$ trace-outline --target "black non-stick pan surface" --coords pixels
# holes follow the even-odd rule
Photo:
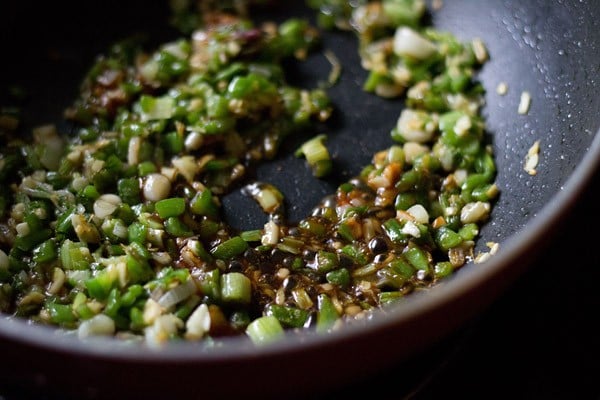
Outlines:
[[[219,351],[204,353],[186,345],[153,352],[112,343],[84,344],[15,319],[0,319],[0,350],[3,360],[1,382],[22,384],[33,388],[91,398],[138,394],[133,398],[198,398],[210,395],[311,394],[416,355],[485,310],[548,247],[567,214],[578,205],[581,192],[590,182],[600,157],[600,143],[597,134],[600,123],[600,2],[553,1],[447,0],[431,16],[432,24],[467,41],[477,36],[486,43],[491,58],[478,76],[487,91],[484,111],[490,143],[494,149],[498,170],[497,183],[501,192],[489,223],[481,230],[480,250],[488,240],[501,243],[500,252],[485,264],[467,266],[434,290],[415,296],[384,318],[374,318],[369,326],[349,329],[326,337],[311,337],[300,343],[281,343],[259,351],[249,349],[234,341]],[[137,32],[157,43],[177,37],[166,21],[169,14],[166,2],[122,1],[34,2],[3,1],[0,6],[1,73],[2,101],[6,101],[6,88],[18,84],[28,93],[24,100],[25,122],[31,126],[52,121],[60,124],[61,111],[75,97],[80,79],[95,57],[112,42]],[[332,121],[319,129],[328,135],[328,145],[336,166],[333,176],[317,180],[292,151],[315,131],[291,138],[282,149],[280,157],[259,167],[251,178],[272,183],[285,194],[289,221],[298,221],[324,196],[333,192],[340,182],[357,174],[375,152],[391,145],[390,132],[402,108],[402,101],[377,98],[361,90],[366,73],[360,66],[356,39],[349,33],[325,32],[322,46],[333,51],[344,66],[339,82],[328,90],[336,108]],[[225,217],[235,228],[261,228],[267,217],[252,200],[235,190],[224,199]],[[291,82],[314,86],[326,79],[331,65],[318,53],[304,62],[292,64]],[[300,13],[312,19],[314,13],[298,1],[263,11],[259,18],[282,18]],[[526,153],[535,140],[540,140],[540,160],[535,177],[529,175],[523,168]],[[522,91],[529,91],[533,100],[527,116],[516,113]],[[495,90],[500,82],[508,84],[508,93],[501,97]],[[590,234],[599,217],[590,216]]]

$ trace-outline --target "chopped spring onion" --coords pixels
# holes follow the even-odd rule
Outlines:
[[[277,318],[273,316],[263,316],[256,319],[249,324],[246,329],[245,332],[255,345],[265,345],[281,339],[284,337],[284,330]]]
[[[332,161],[328,150],[324,143],[326,136],[324,135],[317,135],[317,136],[303,143],[299,149],[294,153],[298,157],[304,156],[316,177],[323,177],[331,172],[332,165]]]
[[[242,303],[246,304],[250,303],[252,294],[252,284],[249,278],[243,274],[238,272],[231,272],[221,276],[221,299],[226,302]]]
[[[413,58],[419,60],[424,60],[436,54],[437,48],[434,43],[424,37],[414,30],[406,26],[402,26],[397,29],[394,36],[393,47],[395,55]]]
[[[271,184],[260,182],[257,182],[246,185],[241,192],[252,197],[256,200],[265,213],[271,214],[275,213],[282,207],[283,201],[283,194],[276,187]]]

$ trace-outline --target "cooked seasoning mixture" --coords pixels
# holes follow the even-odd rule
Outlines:
[[[64,114],[77,128],[76,136],[63,135],[52,124],[34,129],[31,143],[19,139],[17,119],[6,111],[1,117],[0,192],[0,310],[4,313],[75,332],[82,338],[98,335],[144,340],[150,347],[174,340],[213,341],[223,336],[246,335],[255,343],[265,343],[290,333],[312,330],[327,332],[420,289],[429,288],[475,258],[474,247],[480,228],[489,215],[498,190],[494,182],[496,171],[491,148],[484,143],[485,122],[479,113],[484,91],[473,77],[488,55],[481,40],[461,44],[453,35],[423,24],[426,7],[422,0],[400,0],[349,2],[312,0],[307,3],[318,12],[318,28],[301,19],[257,25],[236,9],[202,10],[200,22],[189,35],[148,52],[128,42],[119,43],[99,58],[83,80],[80,96]],[[316,206],[311,214],[292,226],[278,216],[284,195],[270,183],[248,183],[243,188],[271,217],[265,226],[249,231],[235,231],[222,220],[220,198],[248,178],[248,171],[261,160],[274,158],[286,136],[328,120],[334,106],[325,89],[306,89],[286,83],[283,59],[304,56],[318,43],[320,29],[346,29],[356,35],[363,66],[370,73],[363,90],[387,98],[405,95],[406,103],[390,136],[390,147],[377,152],[357,177],[340,184],[336,192]],[[304,158],[317,179],[328,174],[335,161],[328,152],[326,137],[316,134],[295,153]],[[192,21],[179,9],[179,23]]]

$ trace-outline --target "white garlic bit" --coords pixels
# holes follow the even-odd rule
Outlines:
[[[143,191],[144,197],[148,200],[155,202],[166,198],[169,196],[171,189],[171,183],[168,178],[163,175],[159,173],[153,173],[146,176],[143,187]]]

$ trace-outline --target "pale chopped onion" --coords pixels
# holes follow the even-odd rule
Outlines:
[[[166,314],[158,317],[151,326],[147,327],[144,332],[146,341],[149,346],[154,347],[160,346],[163,343],[168,340],[170,336],[176,333],[184,324],[182,320],[172,314]]]
[[[143,312],[143,319],[144,323],[149,325],[154,323],[154,321],[163,313],[163,308],[154,300],[150,298],[146,301]]]
[[[194,282],[192,279],[188,279],[186,282],[179,285],[169,290],[160,297],[157,302],[163,308],[167,309],[176,304],[186,299],[196,292],[196,287]]]
[[[426,59],[437,53],[437,48],[435,44],[417,32],[410,28],[405,26],[402,26],[397,29],[394,36],[393,47],[394,53],[400,56],[408,56],[420,60]]]
[[[416,222],[426,224],[429,220],[429,215],[427,211],[423,206],[419,204],[416,204],[405,210],[414,217]]]
[[[94,213],[97,217],[102,219],[114,213],[122,202],[121,198],[117,195],[113,194],[104,194],[97,199],[94,203],[93,207]]]
[[[200,304],[192,313],[188,319],[186,323],[186,331],[185,335],[186,339],[196,340],[202,338],[210,329],[211,323],[211,319],[210,314],[208,308],[206,304]]]
[[[468,203],[462,208],[460,218],[462,223],[466,224],[478,222],[484,220],[489,214],[491,208],[489,202],[484,202],[479,201]]]
[[[272,245],[276,244],[279,240],[279,226],[273,221],[268,221],[264,227],[264,233],[261,239],[262,245]]]
[[[403,227],[401,231],[405,234],[408,235],[418,238],[421,236],[420,231],[418,227],[415,223],[411,221],[407,221]]]
[[[90,336],[107,335],[113,335],[116,329],[115,324],[113,319],[108,316],[104,314],[98,314],[89,319],[82,322],[79,326],[77,332],[79,338],[82,339]]]

